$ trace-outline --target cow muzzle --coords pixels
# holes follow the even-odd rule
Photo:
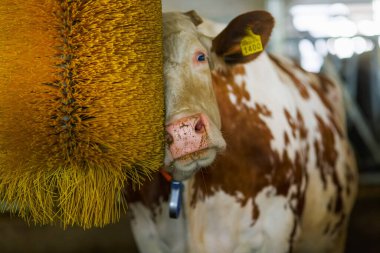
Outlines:
[[[186,159],[188,156],[208,148],[209,144],[208,133],[208,122],[207,117],[201,114],[197,114],[189,117],[183,118],[171,124],[166,127],[166,141],[170,151],[173,159]]]
[[[193,174],[196,169],[210,165],[215,159],[218,148],[214,143],[211,137],[210,131],[212,131],[208,117],[204,114],[200,113],[182,118],[171,123],[166,126],[166,136],[167,152],[169,152],[171,157],[170,166],[167,170],[172,173],[174,178],[178,180],[184,180]],[[219,128],[214,130],[219,131]]]

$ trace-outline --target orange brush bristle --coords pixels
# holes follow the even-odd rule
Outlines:
[[[114,0],[83,1],[79,0],[1,0],[0,5],[0,197],[8,211],[14,212],[31,222],[44,224],[60,221],[64,225],[79,225],[83,227],[100,226],[117,221],[126,204],[122,193],[125,187],[133,187],[139,184],[154,171],[158,170],[163,160],[164,106],[162,67],[162,40],[161,1],[155,1],[145,4],[137,0],[120,1]]]

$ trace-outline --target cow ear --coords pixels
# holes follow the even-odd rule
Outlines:
[[[253,11],[241,15],[232,20],[224,30],[217,36],[213,39],[211,52],[214,52],[218,56],[223,58],[225,62],[229,64],[244,63],[254,59],[263,51],[269,40],[274,24],[274,19],[271,14],[265,11]]]
[[[189,17],[194,24],[196,26],[197,26],[204,22],[203,21],[201,17],[195,12],[197,11],[192,10],[184,13],[182,13]]]

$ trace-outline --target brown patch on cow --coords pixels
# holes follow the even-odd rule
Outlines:
[[[307,138],[308,132],[307,128],[306,128],[304,120],[302,115],[300,111],[298,109],[297,111],[297,125],[301,139],[304,140]]]
[[[317,76],[319,79],[319,83],[321,88],[324,93],[328,93],[333,89],[335,90],[336,88],[332,81],[327,77],[326,76],[321,74],[317,74]]]
[[[302,115],[298,109],[296,113],[296,118],[293,118],[290,113],[287,109],[284,109],[284,113],[288,123],[292,131],[292,134],[295,139],[297,137],[297,133],[299,135],[298,137],[302,140],[306,140],[308,132],[305,126],[305,123],[303,118]]]
[[[289,145],[290,144],[290,140],[288,135],[285,131],[284,133],[284,141],[285,145]]]
[[[325,106],[330,112],[331,113],[330,118],[330,120],[338,132],[340,137],[345,137],[345,132],[342,127],[337,121],[337,117],[332,117],[335,116],[338,109],[338,105],[335,103],[340,103],[341,101],[334,96],[331,95],[332,92],[338,93],[337,89],[332,82],[332,81],[325,77],[321,75],[318,75],[320,81],[319,85],[311,84],[313,85],[311,87],[315,90],[322,102]]]
[[[296,76],[294,73],[294,70],[285,66],[281,61],[272,55],[269,54],[269,57],[276,66],[286,74],[287,74],[294,84],[298,90],[300,94],[303,98],[308,99],[310,96],[309,92],[307,89],[306,85],[301,82]]]
[[[338,175],[336,169],[336,163],[338,154],[335,148],[335,143],[336,141],[334,132],[335,128],[331,119],[330,123],[333,125],[329,125],[323,121],[321,117],[315,114],[316,119],[318,123],[318,130],[321,135],[321,142],[315,141],[314,144],[316,152],[317,158],[317,166],[320,170],[321,178],[325,190],[327,186],[327,177],[331,177],[333,185],[336,189],[336,197],[334,205],[334,208],[330,207],[329,210],[334,212],[336,214],[340,214],[343,209],[343,188],[339,180]]]
[[[237,76],[238,75],[245,75],[245,70],[243,66],[244,65],[237,65],[233,68],[231,68],[229,74],[224,77],[224,78],[228,78],[228,82],[232,89],[233,94],[236,96],[237,100],[237,104],[241,105],[243,103],[243,99],[247,100],[245,101],[250,101],[251,98],[249,93],[247,89],[246,88],[246,82],[244,81],[239,85],[235,82],[233,77]]]
[[[184,13],[182,13],[189,17],[195,26],[197,26],[201,24],[202,22],[203,24],[203,19],[195,12],[197,11],[192,10]]]
[[[242,51],[240,45],[241,40],[246,36],[246,28],[248,27],[252,30],[255,35],[260,35],[263,47],[267,46],[274,24],[274,18],[268,12],[264,11],[253,11],[241,15],[232,20],[228,25],[218,36],[213,39],[211,50],[224,59],[225,62],[230,64],[245,63],[251,61],[257,57],[262,52],[255,53],[251,55],[245,56],[242,55]]]
[[[221,71],[217,74],[220,75],[221,81],[227,83],[231,88],[233,94],[235,95],[236,99],[236,105],[243,106],[243,100],[250,101],[251,98],[249,93],[246,87],[246,83],[244,80],[241,84],[237,84],[233,78],[237,75],[243,75],[245,74],[245,70],[243,66],[241,65],[236,65],[236,66],[227,70],[219,70]],[[267,111],[267,107],[265,107],[264,110],[266,109]]]
[[[261,115],[266,116],[264,117],[268,117],[272,116],[272,112],[270,111],[266,105],[255,104],[257,112]]]
[[[195,207],[198,201],[203,201],[206,197],[214,195],[217,191],[222,191],[232,196],[243,206],[252,200],[253,207],[252,218],[254,223],[260,214],[255,201],[256,196],[267,186],[273,186],[276,190],[276,195],[288,196],[290,187],[296,185],[296,193],[291,197],[297,199],[297,205],[293,210],[297,215],[301,215],[304,203],[301,185],[305,177],[305,168],[307,161],[307,150],[299,150],[296,154],[295,162],[291,160],[285,149],[280,153],[270,147],[273,136],[271,130],[262,118],[272,115],[269,109],[264,105],[256,103],[254,108],[242,105],[234,105],[229,97],[228,85],[241,89],[245,88],[235,84],[232,70],[222,73],[213,73],[214,87],[219,106],[222,122],[222,131],[227,143],[227,149],[222,156],[219,156],[212,166],[202,173],[196,173],[193,186],[194,192],[191,201],[191,206]],[[234,94],[241,100],[244,92],[234,90]],[[295,131],[304,133],[299,126],[305,124],[302,120]]]
[[[245,75],[246,73],[244,66],[245,65],[238,65],[234,66],[234,67],[230,69],[232,76],[241,75]]]
[[[237,102],[236,100],[237,105],[242,105],[244,99],[248,101],[250,100],[250,96],[249,93],[246,88],[246,84],[244,81],[241,86],[237,85],[236,83],[232,83],[231,85],[233,94],[236,96]]]
[[[296,137],[296,133],[297,127],[295,122],[294,122],[292,117],[290,113],[287,109],[284,109],[284,113],[290,127],[292,131],[292,134],[294,138]]]
[[[330,114],[329,119],[330,117],[330,121],[333,125],[341,138],[345,137],[345,132],[342,127],[337,121],[337,117],[333,117],[333,115],[336,115],[337,107],[336,103],[340,103],[341,101],[330,94],[334,93],[338,94],[337,88],[331,80],[325,76],[320,74],[316,74],[316,76],[319,82],[317,83],[313,82],[311,83],[311,87],[316,93],[319,97],[321,101],[328,110],[329,110]]]
[[[320,86],[316,85],[317,84],[312,84],[311,86],[314,91],[316,92],[319,97],[321,101],[327,109],[331,112],[335,111],[334,110],[334,107],[332,106],[331,101],[328,100],[326,95]]]
[[[335,172],[335,168],[336,160],[338,155],[335,149],[335,136],[332,130],[331,126],[327,125],[322,119],[319,115],[314,115],[318,123],[318,130],[321,136],[321,143],[317,140],[314,141],[314,146],[316,151],[317,159],[317,167],[320,168],[321,178],[325,189],[327,186],[327,175],[331,175],[334,170]]]

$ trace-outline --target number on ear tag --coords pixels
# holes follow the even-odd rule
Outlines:
[[[247,35],[243,37],[240,44],[243,56],[248,56],[253,54],[259,52],[263,51],[263,46],[261,40],[261,36],[259,35],[254,34],[250,28],[248,26],[246,30]]]

